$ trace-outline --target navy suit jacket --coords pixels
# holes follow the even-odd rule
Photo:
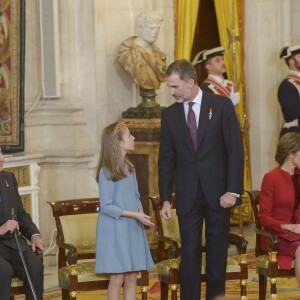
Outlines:
[[[230,99],[225,97],[208,93],[204,91],[201,104],[197,138],[197,148],[196,153],[192,145],[182,103],[176,103],[163,110],[161,120],[161,130],[160,149],[158,166],[159,172],[159,191],[162,202],[171,199],[174,181],[175,179],[176,203],[177,214],[182,216],[189,213],[197,196],[197,191],[198,183],[200,182],[203,194],[206,200],[212,208],[216,210],[221,209],[220,202],[220,198],[224,193],[229,192],[243,195],[244,155],[242,137],[239,124],[234,107]]]
[[[20,197],[18,192],[18,188],[17,181],[13,173],[2,171],[0,174],[0,190],[1,194],[0,211],[0,226],[8,220],[12,218],[12,207],[14,211],[15,217],[19,224],[19,230],[22,235],[18,235],[19,240],[20,244],[22,250],[28,249],[27,241],[22,237],[24,236],[30,241],[33,234],[40,234],[39,230],[33,222],[30,215],[25,211]],[[5,235],[0,237],[0,244],[3,244],[11,248],[17,249],[16,241],[15,241],[13,233],[8,233]]]

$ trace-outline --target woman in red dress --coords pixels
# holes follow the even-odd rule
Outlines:
[[[264,176],[261,187],[260,198],[259,219],[264,229],[274,233],[278,236],[278,253],[277,258],[280,268],[291,269],[293,259],[295,259],[295,274],[300,288],[300,209],[298,209],[300,198],[299,182],[300,178],[300,133],[290,132],[282,136],[277,146],[275,158],[279,165]],[[262,247],[267,253],[267,242],[266,237],[262,237]]]

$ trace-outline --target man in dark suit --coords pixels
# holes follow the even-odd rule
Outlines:
[[[202,253],[201,244],[203,223],[205,220],[206,248],[206,299],[212,299],[225,293],[225,284],[229,226],[230,222],[230,208],[241,203],[239,197],[243,192],[243,170],[244,162],[242,138],[234,107],[231,101],[221,96],[203,92],[197,85],[197,76],[194,68],[188,60],[180,60],[173,62],[166,70],[166,81],[176,102],[162,112],[161,125],[160,149],[158,166],[159,170],[159,191],[163,203],[161,215],[166,219],[171,218],[171,196],[175,178],[176,203],[182,247],[180,270],[181,300],[199,300],[201,292],[201,267]]]
[[[36,226],[33,222],[29,214],[24,210],[22,202],[18,192],[18,187],[16,179],[13,173],[3,171],[4,156],[0,152],[0,242],[0,300],[10,300],[10,294],[11,281],[13,277],[18,277],[24,281],[24,287],[26,296],[26,300],[34,299],[29,282],[25,273],[16,242],[14,234],[15,230],[20,231],[21,234],[18,234],[18,241],[25,260],[32,283],[38,300],[43,300],[43,264],[41,258],[37,256],[34,252],[37,247],[44,251],[44,243],[40,233]],[[26,243],[25,236],[31,243],[31,247]]]

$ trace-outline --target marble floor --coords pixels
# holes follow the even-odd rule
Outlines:
[[[44,257],[45,272],[45,277],[44,281],[45,291],[53,290],[57,288],[58,287],[57,270],[56,261],[57,263],[57,250],[55,246],[51,246],[51,251],[46,251],[46,253]],[[243,234],[247,240],[248,242],[248,246],[247,248],[249,252],[254,250],[255,242],[255,235],[253,231],[253,224],[248,224],[243,226]],[[231,229],[233,231],[239,233],[239,227],[237,226],[232,226]],[[234,254],[235,249],[230,247],[229,252],[229,253],[233,252]]]

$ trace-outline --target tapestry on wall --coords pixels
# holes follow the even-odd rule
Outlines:
[[[0,144],[3,152],[19,152],[24,150],[24,75],[25,19],[25,0],[0,0]]]

